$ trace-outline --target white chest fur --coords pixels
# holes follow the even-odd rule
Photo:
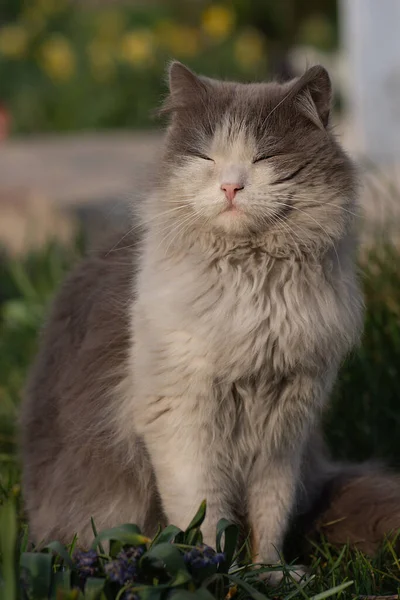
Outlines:
[[[335,287],[327,279],[322,266],[294,260],[272,258],[268,254],[252,254],[240,260],[236,257],[226,257],[205,266],[185,257],[163,269],[154,270],[151,264],[143,269],[139,283],[140,293],[134,315],[138,360],[149,344],[152,348],[152,360],[163,364],[162,369],[155,369],[154,384],[159,389],[157,374],[162,372],[164,393],[168,393],[169,382],[181,381],[182,386],[192,385],[205,390],[214,380],[235,381],[265,369],[281,372],[288,372],[300,363],[306,366],[313,363],[317,353],[335,354],[332,344],[342,346],[351,329],[349,322],[351,311],[350,295],[344,279],[338,280]]]

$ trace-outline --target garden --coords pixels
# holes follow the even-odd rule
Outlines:
[[[214,548],[202,545],[201,526],[207,506],[203,503],[185,532],[171,524],[149,540],[134,523],[99,532],[92,520],[93,544],[86,552],[78,549],[76,538],[66,546],[55,540],[43,549],[30,545],[21,489],[18,444],[18,410],[27,371],[37,349],[39,334],[53,296],[63,279],[86,252],[86,241],[82,235],[72,243],[63,245],[55,240],[38,250],[16,257],[2,251],[0,258],[0,600],[45,600],[129,600],[150,599],[200,600],[225,599],[323,600],[333,595],[344,600],[398,599],[400,591],[400,546],[394,538],[386,540],[373,558],[350,546],[332,547],[323,538],[311,541],[307,564],[309,576],[299,582],[294,578],[296,561],[285,565],[281,585],[273,588],[259,577],[274,567],[253,564],[247,539],[239,549],[237,526],[223,519],[217,525]],[[163,84],[165,63],[173,56],[201,72],[246,80],[263,78],[278,70],[284,75],[290,67],[287,51],[295,44],[308,44],[325,53],[337,48],[336,2],[251,1],[183,3],[179,1],[81,4],[63,0],[3,0],[0,19],[0,138],[99,129],[144,129],[154,127],[150,107],[156,107],[165,91]],[[400,270],[400,250],[393,244],[369,240],[359,257],[359,270],[363,285],[366,305],[365,328],[361,344],[343,363],[324,426],[333,457],[342,460],[380,459],[394,469],[400,469]]]

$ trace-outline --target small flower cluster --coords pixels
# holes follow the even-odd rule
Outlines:
[[[94,576],[97,573],[98,565],[99,567],[97,551],[93,550],[87,551],[76,551],[74,554],[74,561],[80,576],[83,579]]]
[[[137,547],[129,547],[118,554],[115,560],[111,561],[105,565],[105,570],[106,574],[111,581],[124,585],[132,581],[137,577],[138,571],[138,562],[144,552],[143,548]]]
[[[212,565],[220,566],[225,560],[225,553],[217,553],[210,547],[206,545],[202,545],[192,549],[184,554],[184,559],[186,564],[193,569],[197,569],[206,567]]]

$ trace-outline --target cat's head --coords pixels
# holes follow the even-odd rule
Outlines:
[[[170,117],[163,171],[163,206],[183,232],[190,229],[215,231],[218,235],[239,238],[278,234],[306,243],[317,238],[337,238],[349,219],[355,188],[352,164],[335,140],[329,128],[331,85],[327,71],[321,66],[312,67],[301,77],[282,84],[274,82],[245,84],[215,80],[198,76],[179,62],[172,62],[169,71],[169,94],[161,110]]]

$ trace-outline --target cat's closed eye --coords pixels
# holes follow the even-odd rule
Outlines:
[[[214,162],[214,160],[210,157],[207,156],[200,152],[194,151],[190,151],[187,153],[191,156],[193,156],[201,159],[210,161]]]
[[[268,160],[275,157],[277,155],[271,154],[269,155],[262,155],[258,156],[252,161],[253,163],[254,164],[259,162]]]

